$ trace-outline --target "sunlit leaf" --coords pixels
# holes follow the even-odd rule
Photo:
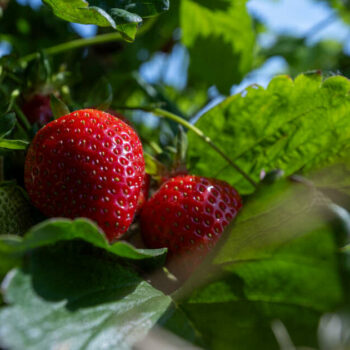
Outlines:
[[[350,80],[340,76],[335,76],[322,81],[322,76],[318,74],[299,75],[294,81],[287,76],[278,76],[271,81],[267,89],[256,86],[250,87],[242,93],[228,98],[202,116],[196,124],[205,134],[209,136],[218,147],[254,179],[258,181],[262,171],[267,172],[274,169],[281,169],[288,175],[301,171],[306,172],[317,166],[330,164],[341,156],[345,156],[349,152],[350,138],[350,121],[348,117],[350,112]],[[254,189],[220,157],[194,134],[189,133],[189,164],[192,172],[209,176],[218,177],[231,183],[242,193],[249,193]]]
[[[84,0],[44,0],[52,9],[55,15],[67,21],[84,24],[93,24],[104,27],[111,27],[118,30],[124,35],[127,40],[133,40],[136,34],[138,24],[142,22],[142,17],[148,17],[153,16],[169,9],[169,1],[165,0],[158,0],[144,1],[140,0],[128,1],[100,1],[98,0],[91,2],[91,7],[88,2]]]

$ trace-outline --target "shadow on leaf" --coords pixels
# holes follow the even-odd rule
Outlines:
[[[77,240],[70,242],[63,242],[59,243],[54,246],[35,250],[31,255],[30,261],[25,270],[26,273],[31,275],[33,287],[37,294],[47,301],[62,301],[66,300],[66,308],[73,311],[79,309],[116,301],[124,297],[132,292],[137,287],[141,280],[133,273],[122,267],[117,259],[98,249],[92,247],[88,244],[82,241]]]

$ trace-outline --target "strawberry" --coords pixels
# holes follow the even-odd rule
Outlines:
[[[150,181],[151,177],[147,174],[146,173],[143,179],[142,186],[138,200],[138,202],[135,216],[138,216],[145,202],[147,201],[149,192],[150,185]],[[131,127],[134,128],[134,127],[130,120],[120,113],[116,111],[111,109],[107,109],[106,112],[121,120]]]
[[[24,194],[24,191],[19,187],[12,183],[2,183],[0,186],[0,234],[22,234],[34,224],[34,220],[32,218],[31,208],[29,202]]]
[[[193,259],[188,260],[188,267],[198,264],[218,240],[224,229],[237,214],[243,204],[237,191],[227,183],[218,180],[189,175],[181,175],[172,178],[163,184],[148,202],[144,206],[141,213],[141,230],[143,239],[147,247],[152,248],[168,247],[168,258],[181,256],[186,253],[192,253]]]
[[[105,232],[110,241],[119,238],[129,228],[135,213],[144,175],[145,167],[141,142],[133,129],[122,121],[107,113],[91,109],[77,111],[62,117],[48,124],[37,133],[27,153],[25,165],[25,184],[33,204],[47,216],[57,216],[73,218],[78,217],[85,217],[94,220]]]
[[[30,123],[33,124],[37,123],[40,128],[53,120],[53,115],[50,104],[50,96],[46,95],[37,94],[32,96],[23,103],[21,107],[22,110],[25,115]]]
[[[136,215],[138,215],[141,211],[144,205],[147,201],[149,193],[150,183],[151,178],[150,175],[146,174],[145,175],[143,179],[142,186],[138,200]]]

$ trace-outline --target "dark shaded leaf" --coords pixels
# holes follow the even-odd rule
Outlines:
[[[251,19],[246,10],[246,0],[240,0],[232,1],[230,0],[184,0],[181,2],[180,19],[182,31],[182,42],[189,49],[190,57],[190,63],[189,72],[192,79],[206,82],[207,86],[216,85],[220,91],[227,94],[233,84],[240,82],[244,75],[251,69],[253,56],[254,34]]]
[[[50,106],[55,120],[62,116],[69,114],[70,112],[67,106],[63,101],[59,99],[53,94],[50,97]]]
[[[72,350],[89,349],[131,349],[133,344],[144,337],[170,305],[171,299],[155,289],[132,272],[124,268],[107,256],[96,255],[91,246],[83,246],[77,242],[69,244],[62,242],[54,247],[36,250],[30,257],[27,268],[12,270],[3,282],[4,301],[9,305],[0,311],[0,342],[2,346],[18,349],[39,350],[68,347]]]
[[[98,81],[98,82],[91,90],[86,102],[86,107],[95,108],[101,110],[105,110],[109,108],[113,100],[113,90],[111,85],[108,80],[104,77]]]
[[[0,138],[2,138],[8,135],[14,129],[16,122],[16,118],[14,113],[10,113],[0,116]]]

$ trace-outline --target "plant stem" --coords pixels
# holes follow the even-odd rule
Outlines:
[[[22,111],[15,102],[13,105],[13,109],[16,113],[17,117],[19,118],[23,125],[27,133],[31,128],[31,125],[27,118]]]
[[[122,35],[118,32],[109,33],[95,36],[96,37],[88,38],[78,39],[50,47],[43,50],[47,55],[55,55],[70,50],[88,46],[105,43],[107,42],[118,41],[122,40]],[[25,56],[19,59],[20,64],[25,64],[35,59],[40,55],[36,52]]]
[[[184,119],[172,113],[165,110],[159,108],[145,107],[117,107],[120,109],[141,110],[152,113],[157,116],[169,119],[178,123],[193,132],[203,140],[213,149],[224,159],[228,162],[228,164],[232,167],[238,172],[252,185],[257,189],[257,183],[244,171],[231,160],[215,143],[198,128],[190,123]]]

